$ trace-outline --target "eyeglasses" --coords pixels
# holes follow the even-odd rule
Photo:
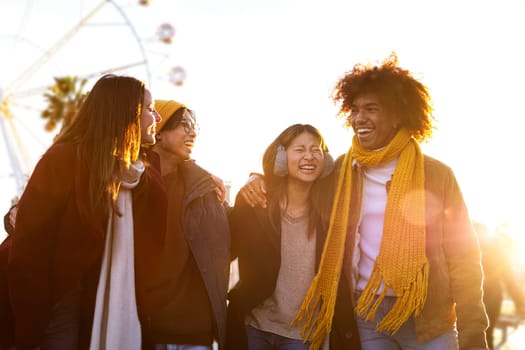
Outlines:
[[[179,123],[182,125],[186,134],[189,134],[193,132],[197,135],[199,134],[200,129],[197,123],[192,123],[185,121],[183,121]]]

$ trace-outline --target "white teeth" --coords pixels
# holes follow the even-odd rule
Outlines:
[[[309,170],[315,170],[316,167],[313,165],[303,165],[305,166],[300,166],[300,169]]]
[[[362,129],[358,129],[357,132],[358,133],[367,133],[372,131],[372,129],[366,128],[360,128]]]

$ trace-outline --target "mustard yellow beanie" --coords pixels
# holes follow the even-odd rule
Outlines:
[[[160,115],[162,119],[157,125],[156,128],[157,133],[159,133],[167,122],[173,115],[176,111],[182,107],[186,106],[174,100],[155,100],[155,109]]]

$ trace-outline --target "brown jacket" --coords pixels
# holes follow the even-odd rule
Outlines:
[[[486,348],[485,332],[488,323],[482,298],[482,271],[479,244],[467,211],[459,186],[451,169],[441,162],[425,155],[424,164],[425,169],[426,211],[426,253],[429,263],[429,281],[427,299],[421,315],[415,319],[418,341],[425,342],[450,330],[456,321],[459,337],[459,349]],[[350,277],[352,255],[358,247],[355,243],[355,233],[359,218],[361,204],[353,201],[345,259],[345,276]],[[354,165],[355,186],[352,193],[362,190],[362,173]],[[352,278],[346,278],[350,283],[349,288],[353,292]],[[341,157],[337,163],[339,169],[342,162]]]

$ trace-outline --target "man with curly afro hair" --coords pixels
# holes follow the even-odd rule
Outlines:
[[[332,209],[327,236],[320,265],[297,319],[304,322],[304,333],[312,342],[315,350],[325,337],[344,325],[346,316],[340,310],[354,310],[362,349],[487,349],[485,334],[488,323],[482,296],[482,271],[479,245],[460,189],[453,172],[447,165],[422,153],[420,143],[431,137],[433,128],[432,106],[428,88],[409,71],[399,66],[397,55],[393,53],[379,65],[357,64],[338,81],[334,89],[333,100],[339,107],[339,115],[354,132],[351,146],[346,154],[338,158],[328,193],[332,201]],[[258,189],[264,186],[260,178],[255,178],[240,191],[254,205],[260,203]],[[344,349],[343,343],[337,343],[330,337],[330,349]]]

